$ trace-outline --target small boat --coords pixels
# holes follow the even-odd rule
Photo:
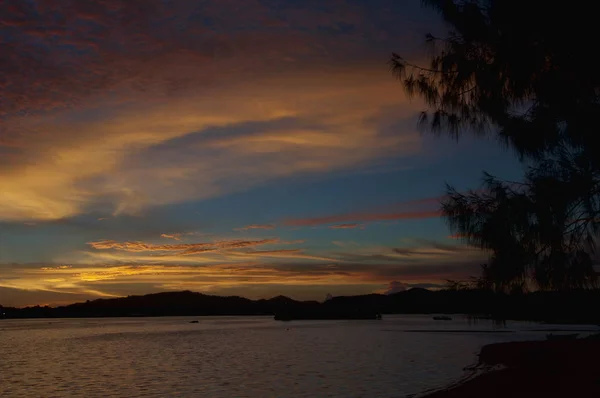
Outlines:
[[[547,340],[572,340],[576,339],[579,335],[579,333],[569,334],[562,334],[556,335],[551,333],[546,335]]]
[[[199,321],[197,320],[191,320],[193,321],[189,321],[189,323],[199,323]]]
[[[452,318],[448,316],[435,316],[434,315],[433,320],[439,320],[448,321],[452,320]]]

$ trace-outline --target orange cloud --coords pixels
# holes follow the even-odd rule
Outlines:
[[[357,33],[341,32],[339,25],[365,22],[361,7],[350,1],[330,2],[314,7],[315,2],[283,2],[275,9],[258,2],[209,0],[201,2],[146,0],[143,7],[132,1],[75,2],[70,0],[42,0],[33,2],[6,0],[0,3],[0,63],[1,131],[0,142],[13,148],[0,167],[0,220],[19,221],[52,220],[73,217],[110,204],[109,212],[116,214],[137,214],[150,207],[214,198],[283,178],[369,166],[373,162],[418,153],[422,144],[412,121],[422,105],[406,101],[375,53],[360,57],[362,61],[348,64],[347,59],[364,50],[365,36],[380,38],[379,26],[368,22]],[[411,126],[392,135],[385,132],[391,108],[398,120],[411,118]],[[210,19],[215,26],[203,26],[200,19]],[[208,130],[220,131],[211,138]]]
[[[273,264],[256,262],[238,263],[222,263],[204,266],[176,265],[78,265],[67,268],[59,267],[25,268],[17,271],[18,278],[0,280],[0,288],[21,289],[31,291],[33,295],[40,291],[79,294],[85,293],[94,296],[111,296],[109,283],[155,286],[154,290],[169,285],[174,289],[182,289],[186,286],[195,285],[196,289],[207,290],[219,286],[235,286],[241,283],[262,284],[283,284],[301,286],[351,284],[358,285],[385,282],[392,280],[401,280],[413,283],[447,279],[458,276],[464,276],[477,269],[477,263],[468,262],[424,267],[419,265],[367,264],[354,263],[338,264],[326,260],[315,263],[292,263],[288,262]]]
[[[181,240],[181,233],[170,234],[166,234],[162,233],[164,234],[159,235],[163,238],[177,240],[177,241]]]
[[[244,287],[249,293],[255,285],[273,286],[275,293],[281,293],[281,285],[311,288],[318,285],[334,287],[342,284],[361,286],[399,281],[416,286],[433,285],[443,279],[464,279],[479,272],[479,265],[486,253],[461,245],[453,245],[420,239],[404,240],[407,246],[394,248],[357,246],[351,242],[342,245],[346,253],[312,253],[297,248],[253,250],[269,240],[254,241],[250,244],[228,241],[167,245],[157,245],[141,242],[126,242],[106,241],[92,242],[98,249],[91,251],[93,262],[63,262],[52,264],[31,264],[3,265],[3,277],[0,281],[0,288],[18,289],[43,297],[42,292],[54,292],[64,294],[86,294],[91,297],[111,296],[116,291],[127,294],[133,291],[141,293],[169,289],[191,289],[205,291]],[[195,257],[186,254],[194,251],[212,250],[205,255]],[[148,253],[140,256],[141,249]],[[279,241],[275,244],[291,243]]]
[[[57,115],[32,116],[15,122],[13,127],[22,129],[30,146],[23,150],[18,162],[5,170],[0,185],[0,220],[53,220],[73,216],[89,210],[99,197],[115,205],[113,214],[136,214],[148,207],[212,198],[277,179],[360,166],[377,159],[413,153],[420,149],[420,139],[414,128],[391,136],[380,131],[377,116],[387,107],[398,106],[402,109],[400,117],[413,117],[413,109],[401,106],[403,99],[398,97],[396,88],[372,67],[353,70],[335,72],[336,79],[327,78],[333,70],[305,70],[306,75],[287,76],[283,74],[261,77],[234,85],[215,88],[217,93],[209,99],[198,92],[171,98],[167,101],[148,102],[142,98],[132,106],[102,120],[80,122],[77,109]],[[203,132],[210,128],[222,128],[222,134],[211,136]],[[240,92],[252,92],[256,101],[246,101]],[[357,86],[356,76],[373,76]],[[53,143],[38,138],[52,135]],[[297,90],[293,99],[288,94],[289,90]],[[263,128],[253,132],[259,122]],[[106,138],[98,142],[98,135]]]
[[[263,245],[280,243],[279,239],[275,238],[273,239],[266,239],[250,241],[240,240],[234,240],[210,242],[182,244],[174,244],[160,245],[136,241],[130,242],[119,242],[112,240],[106,240],[91,242],[87,242],[91,247],[98,250],[104,250],[111,249],[129,252],[178,252],[182,255],[187,255],[219,250],[238,249]]]
[[[174,240],[179,241],[185,236],[197,235],[196,234],[195,232],[186,232],[184,233],[162,233],[160,236],[161,238],[170,239]]]

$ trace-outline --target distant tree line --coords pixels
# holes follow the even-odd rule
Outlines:
[[[509,319],[569,323],[600,323],[600,313],[589,309],[600,305],[600,290],[575,290],[556,292],[542,291],[510,294],[477,288],[464,282],[450,282],[448,288],[437,291],[415,288],[389,295],[377,294],[354,296],[334,297],[322,303],[314,301],[298,301],[282,296],[275,297],[271,299],[253,300],[241,297],[224,297],[207,295],[189,291],[160,293],[119,298],[101,299],[57,307],[40,306],[21,308],[4,308],[5,318],[80,318],[184,316],[188,317],[211,316],[270,316],[287,311],[298,314],[333,313],[349,315],[356,311],[371,311],[384,314],[466,314],[474,321],[481,318],[500,320]]]

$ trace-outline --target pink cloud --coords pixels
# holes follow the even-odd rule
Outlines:
[[[330,226],[331,229],[364,227],[359,222],[365,223],[369,222],[418,219],[435,218],[440,217],[442,214],[439,208],[439,204],[443,197],[437,197],[435,198],[427,198],[409,201],[405,202],[389,207],[389,211],[361,211],[320,217],[289,219],[284,221],[285,225],[298,227],[323,225],[327,224],[342,223]]]
[[[350,213],[338,215],[301,219],[290,219],[284,222],[286,225],[293,226],[313,226],[340,222],[353,221],[370,222],[379,221],[402,220],[436,218],[441,216],[441,211],[409,211],[407,212],[383,213],[372,213],[368,212]]]

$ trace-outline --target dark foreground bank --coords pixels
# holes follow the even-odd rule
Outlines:
[[[426,398],[530,398],[534,397],[555,398],[561,397],[595,398],[600,397],[600,375],[598,369],[600,358],[600,339],[580,339],[578,340],[502,343],[485,346],[480,353],[479,362],[480,367],[499,366],[501,370],[494,370],[476,377],[458,385],[426,395]]]

